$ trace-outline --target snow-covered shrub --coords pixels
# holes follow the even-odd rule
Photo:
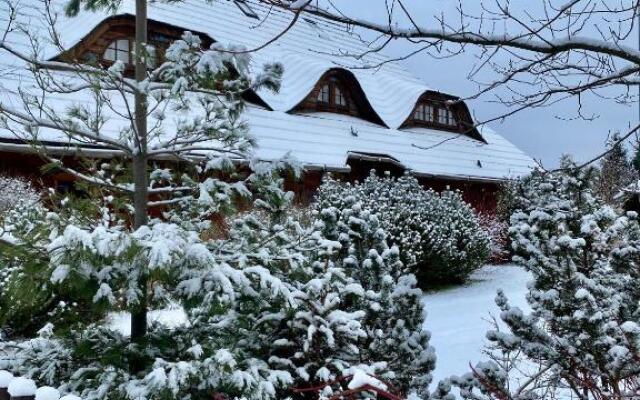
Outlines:
[[[23,178],[10,176],[0,175],[0,216],[15,207],[22,206],[35,205],[40,199],[40,194],[29,181]]]
[[[515,398],[522,399],[558,398],[603,399],[637,398],[640,388],[640,294],[638,283],[640,276],[640,226],[637,213],[621,213],[594,196],[592,188],[596,171],[591,168],[578,169],[570,159],[563,159],[560,172],[549,173],[537,171],[525,182],[518,203],[523,206],[512,215],[510,233],[516,261],[533,274],[527,298],[532,309],[530,315],[511,305],[501,291],[495,300],[501,311],[501,319],[507,327],[488,332],[487,337],[493,345],[495,360],[477,366],[472,373],[457,382],[465,399]],[[523,386],[513,385],[517,377]]]
[[[4,332],[5,336],[14,337],[33,335],[47,323],[70,327],[79,322],[88,323],[102,314],[91,307],[94,288],[71,284],[65,285],[54,285],[51,280],[51,267],[45,258],[40,253],[50,242],[51,235],[56,235],[67,223],[78,222],[80,214],[72,204],[65,203],[65,213],[52,213],[37,201],[33,203],[19,203],[0,216],[0,246],[0,328],[0,332]]]
[[[408,270],[415,274],[420,284],[425,287],[436,284],[463,281],[471,272],[479,267],[486,261],[489,254],[489,241],[473,210],[462,198],[459,192],[447,191],[440,193],[422,188],[417,179],[407,174],[400,178],[380,177],[372,174],[361,183],[344,183],[328,178],[321,186],[318,193],[316,208],[320,209],[332,206],[339,208],[348,207],[354,200],[361,203],[364,208],[376,214],[382,227],[389,235],[388,242],[400,248],[402,260]]]
[[[404,394],[413,393],[426,399],[428,386],[435,363],[434,351],[429,345],[430,334],[424,328],[424,312],[421,301],[422,293],[416,286],[416,278],[411,274],[405,273],[397,247],[387,247],[385,234],[376,215],[352,200],[341,207],[328,207],[318,211],[315,224],[317,247],[309,256],[309,268],[298,283],[299,293],[296,297],[298,304],[293,313],[280,321],[278,330],[269,360],[276,367],[289,370],[294,379],[296,388],[315,387],[328,384],[322,393],[327,396],[340,388],[330,384],[343,376],[364,372],[391,382]]]

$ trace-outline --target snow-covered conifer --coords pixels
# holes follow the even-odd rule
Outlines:
[[[39,193],[28,180],[20,177],[0,175],[0,215],[18,206],[26,207],[29,206],[35,206],[41,198]]]
[[[510,304],[505,295],[499,292],[496,302],[501,310],[501,318],[509,330],[496,329],[486,334],[492,344],[496,362],[489,362],[477,366],[472,374],[458,380],[465,398],[476,399],[501,398],[532,399],[571,395],[581,399],[622,399],[637,396],[640,373],[639,353],[640,293],[636,287],[640,272],[638,265],[640,229],[637,213],[621,214],[594,196],[592,186],[596,172],[593,168],[578,169],[570,159],[563,159],[561,172],[549,173],[537,171],[527,180],[520,203],[524,206],[512,216],[510,232],[515,254],[515,261],[532,273],[533,279],[527,297],[533,313],[527,314]],[[512,383],[514,378],[520,378],[521,386]],[[513,377],[515,370],[526,376]]]
[[[600,171],[596,178],[596,183],[594,186],[594,193],[602,199],[605,203],[613,205],[617,196],[622,189],[626,187],[634,181],[637,180],[638,174],[634,169],[632,162],[629,158],[627,151],[623,144],[618,143],[620,134],[614,134],[608,142],[607,145],[609,151],[605,156],[600,163]]]
[[[416,287],[416,278],[404,269],[397,246],[389,248],[386,242],[386,234],[374,213],[351,197],[344,200],[343,207],[327,207],[317,211],[322,251],[311,259],[319,277],[310,279],[303,287],[303,292],[314,294],[308,300],[322,301],[322,305],[307,307],[313,303],[302,302],[302,310],[295,317],[304,316],[303,321],[335,321],[323,315],[327,306],[339,307],[340,324],[347,324],[351,328],[331,329],[332,335],[346,339],[346,345],[333,349],[329,342],[319,343],[322,349],[339,358],[340,362],[327,363],[331,358],[324,356],[321,370],[331,374],[318,377],[308,374],[309,383],[327,380],[319,378],[335,379],[335,368],[342,369],[343,375],[355,369],[363,369],[390,382],[404,393],[413,393],[425,398],[435,362],[434,350],[429,345],[430,336],[423,326],[425,314],[421,302],[422,291]],[[308,324],[294,319],[288,328],[301,327],[306,328]],[[297,343],[295,347],[305,349],[305,343]],[[300,336],[291,333],[289,337]]]
[[[353,197],[365,207],[376,214],[382,227],[388,234],[389,243],[400,247],[402,260],[408,269],[416,275],[420,284],[426,286],[439,283],[463,280],[486,260],[489,254],[489,241],[471,207],[464,201],[458,192],[447,191],[440,193],[423,189],[415,177],[407,175],[397,179],[390,177],[380,177],[372,174],[361,183],[343,183],[329,178],[325,180],[319,191],[317,203],[320,208],[330,206],[341,207]]]

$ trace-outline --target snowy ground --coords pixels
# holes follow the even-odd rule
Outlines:
[[[432,334],[431,344],[435,347],[438,358],[434,375],[434,384],[444,378],[454,375],[461,375],[469,371],[469,363],[474,365],[483,358],[482,349],[485,342],[485,333],[490,327],[488,320],[493,314],[498,318],[499,311],[494,302],[497,289],[502,288],[514,306],[518,306],[524,310],[528,309],[525,298],[526,284],[530,278],[528,273],[516,266],[492,266],[488,265],[476,272],[467,285],[429,294],[424,297],[427,314],[425,325]]]

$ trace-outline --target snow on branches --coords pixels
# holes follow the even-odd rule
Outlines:
[[[528,301],[533,311],[530,315],[510,305],[503,293],[498,293],[496,301],[501,310],[500,318],[509,327],[506,331],[497,327],[486,335],[493,348],[494,361],[478,365],[473,372],[457,381],[465,398],[473,399],[532,398],[554,398],[560,395],[573,396],[580,399],[625,399],[637,396],[640,386],[640,345],[639,315],[640,293],[637,289],[639,274],[638,257],[640,253],[640,224],[636,213],[621,213],[594,196],[592,188],[596,172],[593,168],[577,169],[572,161],[564,158],[561,172],[549,173],[537,171],[526,181],[519,199],[519,209],[512,215],[510,233],[516,261],[532,273],[534,278],[529,290]],[[514,378],[519,379],[520,385],[515,384]]]
[[[27,206],[31,205],[35,206],[40,200],[40,195],[39,193],[28,180],[18,177],[0,175],[0,216],[13,208],[20,206]]]
[[[489,240],[471,207],[463,201],[460,193],[448,191],[437,193],[431,190],[424,190],[415,178],[407,175],[397,179],[389,177],[378,177],[374,173],[361,183],[352,184],[344,183],[329,179],[320,187],[318,198],[319,207],[333,206],[340,207],[353,201],[361,202],[365,208],[376,214],[379,219],[381,227],[389,234],[389,242],[401,248],[401,257],[407,268],[417,276],[420,284],[426,286],[444,282],[458,282],[463,280],[474,270],[485,262],[489,254]]]

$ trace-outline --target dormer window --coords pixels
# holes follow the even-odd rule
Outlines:
[[[328,71],[322,76],[318,80],[316,84],[303,100],[290,111],[311,113],[318,112],[324,112],[348,115],[372,122],[380,125],[384,125],[384,123],[373,109],[355,76],[350,72],[346,70],[336,68]]]
[[[71,62],[80,61],[88,64],[108,67],[118,61],[123,63],[125,67],[123,73],[127,77],[133,77],[135,60],[135,17],[128,15],[111,17],[90,33],[74,46],[56,57],[56,61]],[[180,39],[184,33],[183,29],[170,25],[150,20],[148,20],[148,41],[145,48],[145,61],[147,68],[152,69],[156,68],[164,62],[167,48],[176,40]],[[213,41],[206,33],[192,32],[201,38],[203,48],[210,48]]]
[[[438,109],[438,122],[443,125],[450,126],[454,127],[458,125],[452,111],[448,108],[443,107]]]
[[[410,120],[409,124],[437,128],[458,129],[458,121],[455,114],[444,101],[428,100],[423,100],[417,103]]]
[[[326,105],[330,104],[331,93],[330,86],[329,84],[324,84],[319,91],[317,99],[318,103],[322,103]]]
[[[414,119],[418,121],[427,122],[425,123],[430,123],[434,121],[435,110],[433,106],[434,105],[423,103],[418,104],[414,113]]]
[[[413,110],[401,126],[401,128],[423,128],[460,133],[483,142],[486,142],[475,125],[466,104],[456,97],[440,92],[427,91],[421,95],[417,101]]]
[[[120,39],[112,41],[108,46],[103,55],[103,59],[111,62],[120,61],[126,64],[131,64],[131,46],[130,39],[126,38],[127,39]]]

